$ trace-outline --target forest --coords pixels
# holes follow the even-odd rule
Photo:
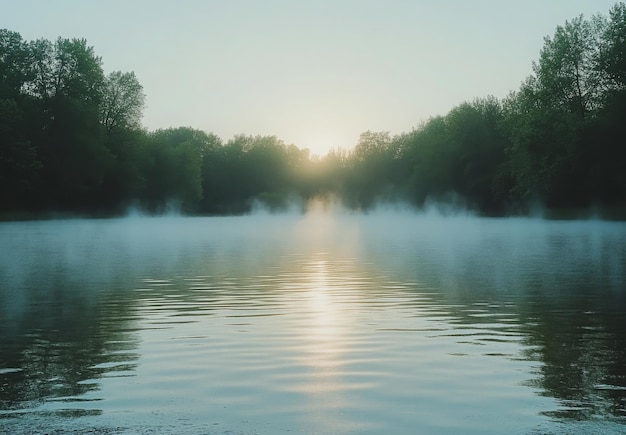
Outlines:
[[[527,213],[536,205],[555,210],[626,210],[626,3],[616,3],[606,15],[574,18],[557,27],[553,35],[545,37],[544,45],[521,86],[503,99],[487,96],[457,105],[444,116],[435,116],[405,134],[365,131],[350,152],[338,148],[319,158],[274,136],[236,136],[225,142],[214,134],[187,127],[148,131],[140,125],[146,96],[134,72],[103,72],[102,61],[85,39],[24,40],[18,32],[0,29],[0,217],[7,219],[56,213],[86,216],[110,216],[124,214],[130,207],[157,214],[174,208],[188,214],[244,214],[260,203],[274,211],[315,198],[333,198],[350,210],[368,211],[380,203],[405,202],[418,208],[433,202],[451,202],[483,215],[496,216]]]

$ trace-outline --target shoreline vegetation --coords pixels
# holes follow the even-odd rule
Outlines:
[[[621,222],[626,221],[626,207],[592,208],[566,208],[552,209],[540,207],[522,210],[507,214],[487,214],[464,209],[447,207],[447,204],[435,205],[423,208],[419,208],[404,204],[399,207],[395,203],[389,210],[396,210],[427,216],[434,212],[439,217],[471,216],[487,218],[517,218],[540,219],[551,221],[561,221],[594,220],[610,222]],[[137,216],[142,217],[182,217],[205,218],[252,215],[261,212],[269,215],[291,213],[304,214],[312,210],[319,211],[319,209],[313,209],[305,207],[273,208],[264,207],[260,209],[252,207],[248,211],[236,213],[203,213],[183,212],[173,209],[168,211],[152,212],[136,209],[127,210],[123,212],[116,210],[103,212],[91,211],[81,212],[67,211],[63,212],[53,211],[30,211],[16,210],[0,213],[0,222],[45,221],[75,219],[114,219]],[[348,213],[373,214],[387,209],[383,207],[364,210],[343,209]],[[328,211],[334,206],[330,205],[323,211]]]
[[[236,136],[225,142],[214,134],[187,127],[148,131],[140,126],[146,96],[134,72],[103,72],[101,59],[85,39],[23,40],[19,33],[0,28],[0,221],[64,217],[120,217],[132,209],[151,216],[171,212],[203,216],[245,214],[259,208],[273,212],[305,207],[309,201],[329,198],[348,210],[367,212],[382,204],[402,203],[418,210],[432,204],[447,204],[484,216],[532,215],[540,209],[542,216],[555,219],[593,217],[626,221],[626,3],[618,2],[605,15],[579,16],[557,27],[553,35],[545,38],[539,57],[518,90],[501,99],[489,96],[461,103],[443,116],[435,116],[405,134],[365,131],[352,150],[335,149],[320,157],[272,136]]]

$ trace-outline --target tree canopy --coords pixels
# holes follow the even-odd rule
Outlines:
[[[116,71],[105,74],[101,59],[85,39],[67,39],[26,41],[15,31],[0,29],[0,211],[5,215],[14,211],[118,214],[133,206],[157,213],[174,206],[188,213],[243,213],[260,203],[271,209],[285,209],[295,197],[302,203],[316,196],[334,196],[352,209],[367,210],[381,201],[405,201],[418,207],[432,201],[454,201],[481,213],[498,215],[526,210],[535,201],[553,208],[626,207],[626,3],[616,3],[606,15],[578,16],[556,27],[553,35],[545,37],[544,45],[520,88],[503,99],[487,96],[459,104],[443,116],[433,117],[405,134],[365,131],[351,151],[334,150],[319,158],[274,136],[236,136],[225,142],[216,135],[185,126],[149,132],[140,125],[146,96],[135,73]]]

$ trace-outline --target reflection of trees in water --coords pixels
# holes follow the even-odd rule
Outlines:
[[[126,325],[132,321],[132,304],[111,302],[106,291],[99,292],[86,283],[70,280],[65,273],[58,274],[51,281],[39,279],[35,276],[20,290],[26,293],[26,303],[6,316],[0,324],[0,367],[15,368],[0,375],[0,412],[13,410],[34,409],[47,402],[61,402],[62,408],[75,407],[68,404],[98,399],[84,398],[87,393],[99,390],[98,379],[113,373],[133,370],[137,355],[132,352],[137,344],[133,334]],[[102,319],[116,319],[112,323]]]
[[[494,312],[494,316],[502,311],[504,306],[515,309],[518,319],[515,328],[525,338],[522,343],[526,347],[525,358],[542,362],[537,372],[538,377],[529,381],[528,386],[540,388],[544,395],[556,398],[560,404],[559,410],[545,412],[552,417],[582,420],[602,416],[626,417],[626,337],[623,332],[626,328],[626,322],[623,315],[626,310],[624,294],[613,292],[610,287],[575,286],[576,277],[555,287],[555,276],[547,276],[545,280],[551,285],[535,287],[520,287],[511,292],[489,292],[483,287],[479,291],[490,304],[485,304],[485,308]],[[542,276],[535,273],[530,283],[543,283]],[[467,312],[452,307],[454,315],[467,317]],[[471,280],[467,282],[466,292],[472,292]],[[465,299],[464,293],[457,293],[457,297]]]
[[[626,262],[626,242],[623,228],[616,230],[607,223],[543,223],[541,228],[529,231],[527,222],[522,225],[503,225],[499,231],[495,222],[496,231],[488,232],[478,224],[468,226],[467,233],[457,228],[447,228],[445,223],[426,230],[418,227],[412,234],[387,245],[374,240],[370,246],[387,271],[400,279],[415,280],[435,290],[428,293],[431,303],[453,316],[449,322],[470,325],[478,322],[473,309],[479,304],[481,312],[481,327],[496,333],[510,332],[522,336],[522,358],[540,362],[535,378],[525,384],[543,391],[543,395],[557,399],[560,408],[544,413],[550,417],[580,420],[606,418],[626,419],[626,298],[623,266]],[[506,329],[500,321],[504,316],[515,316]]]
[[[197,268],[204,274],[209,266],[217,273],[230,275],[257,268],[258,258],[248,253],[239,239],[230,240],[220,231],[207,233],[205,220],[188,219],[175,225],[168,219],[131,219],[127,220],[95,220],[59,221],[6,224],[1,235],[3,247],[13,248],[0,265],[0,415],[24,409],[33,409],[52,401],[75,404],[83,400],[92,400],[100,386],[98,379],[107,376],[124,376],[133,371],[138,356],[135,352],[138,338],[131,325],[135,321],[136,297],[130,290],[139,276],[168,277],[175,271]],[[213,262],[206,265],[202,252],[211,252]],[[212,221],[228,227],[229,222],[237,229],[237,221]],[[221,250],[213,247],[225,240],[227,246]],[[190,224],[195,224],[194,231],[187,229]]]
[[[527,335],[527,344],[537,351],[528,357],[538,359],[543,363],[538,373],[539,377],[530,381],[530,385],[541,387],[547,395],[557,398],[562,406],[559,410],[545,413],[551,416],[581,420],[602,416],[626,417],[626,338],[623,333],[626,324],[622,316],[626,308],[623,295],[608,291],[599,296],[597,288],[579,287],[570,289],[572,294],[539,298],[524,306],[523,321]],[[551,289],[544,289],[546,293]]]
[[[526,295],[526,300],[518,299],[518,295],[485,292],[482,288],[485,303],[480,305],[482,316],[480,320],[481,328],[497,334],[509,333],[513,336],[522,336],[522,358],[541,363],[534,375],[525,385],[542,390],[543,395],[557,399],[560,405],[557,410],[544,412],[550,417],[580,420],[611,417],[621,419],[626,418],[626,322],[623,314],[626,310],[624,295],[616,294],[609,290],[605,294],[589,296],[593,289],[582,287],[557,290],[550,288],[543,288],[540,294]],[[477,303],[459,303],[456,298],[464,298],[463,294],[456,293],[451,299],[445,292],[440,295],[429,294],[441,309],[448,310],[454,318],[450,322],[470,326],[479,320],[473,316],[472,309]],[[516,317],[515,324],[502,325],[500,319],[512,314]],[[466,290],[471,293],[471,283]],[[553,290],[559,295],[549,295]],[[572,289],[569,295],[563,294]]]
[[[522,358],[540,362],[535,376],[527,384],[558,400],[561,406],[545,414],[558,418],[589,419],[596,417],[626,417],[626,327],[623,265],[626,255],[623,231],[617,239],[597,228],[597,233],[538,231],[510,236],[513,226],[488,221],[497,231],[483,234],[483,225],[464,221],[464,227],[448,227],[449,223],[424,230],[419,229],[420,222],[385,222],[385,226],[368,227],[369,222],[350,221],[355,241],[354,249],[338,254],[330,242],[308,245],[276,231],[230,229],[223,239],[207,232],[201,221],[188,220],[199,227],[182,235],[174,232],[162,241],[138,224],[133,233],[142,249],[124,249],[123,237],[113,237],[104,251],[95,252],[68,269],[52,261],[33,264],[30,278],[18,286],[23,304],[4,305],[11,291],[0,291],[0,368],[17,368],[22,370],[0,373],[0,411],[29,409],[51,400],[74,402],[94,399],[100,377],[133,373],[137,335],[132,329],[139,298],[124,281],[142,276],[171,279],[173,273],[200,277],[198,282],[176,283],[176,299],[171,298],[171,288],[146,285],[149,296],[182,311],[182,307],[216,309],[234,300],[240,308],[276,307],[276,281],[283,278],[297,284],[302,277],[312,277],[308,255],[313,248],[330,246],[329,253],[314,260],[328,262],[328,273],[363,278],[368,299],[384,298],[385,294],[366,290],[371,287],[385,288],[391,278],[398,284],[392,292],[408,292],[421,316],[442,319],[454,328],[477,329],[473,339],[509,339],[514,349],[522,345]],[[101,278],[87,279],[98,267],[106,271]],[[328,230],[328,239],[335,237],[335,229]],[[122,255],[128,262],[111,262]],[[234,220],[239,225],[256,221]],[[495,358],[520,358],[502,354]],[[81,266],[91,266],[81,273],[77,271]],[[210,220],[213,226],[222,221]]]

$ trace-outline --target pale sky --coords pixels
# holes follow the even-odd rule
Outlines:
[[[142,124],[148,129],[188,126],[216,134],[226,141],[236,134],[275,135],[286,142],[322,155],[330,148],[352,148],[363,131],[407,132],[432,116],[443,115],[461,102],[491,95],[501,98],[513,90],[531,73],[532,61],[538,59],[544,36],[553,35],[556,26],[583,13],[587,18],[596,13],[607,15],[615,0],[343,0],[223,0],[99,0],[0,0],[0,27],[19,32],[25,40],[44,38],[54,41],[59,36],[85,38],[103,60],[104,73],[134,71],[148,96]]]

